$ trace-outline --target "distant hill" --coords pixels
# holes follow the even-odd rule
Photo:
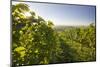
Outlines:
[[[81,26],[73,26],[61,25],[57,25],[53,28],[57,31],[61,31],[74,29],[79,28],[86,28],[88,26],[79,25]]]

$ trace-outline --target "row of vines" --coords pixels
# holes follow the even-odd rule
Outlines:
[[[61,63],[72,62],[89,61],[95,61],[96,59],[95,50],[96,50],[95,29],[95,25],[93,24],[91,24],[85,28],[81,27],[77,28],[70,29],[72,30],[57,31],[54,29],[54,25],[52,21],[47,21],[45,20],[41,17],[36,15],[35,12],[34,12],[30,10],[28,5],[20,3],[21,4],[12,5],[12,65],[13,67],[23,65],[31,65],[44,64]],[[32,15],[30,16],[26,16],[25,13],[28,12]]]

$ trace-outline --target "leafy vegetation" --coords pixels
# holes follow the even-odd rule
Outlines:
[[[95,29],[95,25],[93,24],[88,25],[90,26],[82,27],[71,27],[70,29],[66,28],[65,27],[62,31],[60,28],[60,30],[53,28],[55,27],[52,21],[47,21],[45,20],[41,17],[36,15],[35,12],[31,11],[30,10],[28,5],[20,3],[21,4],[12,5],[12,65],[13,67],[22,65],[45,64],[59,63],[72,62],[89,61],[95,61],[96,59],[96,41],[95,36],[96,34]]]

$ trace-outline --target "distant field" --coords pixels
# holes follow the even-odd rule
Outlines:
[[[62,31],[75,29],[81,28],[85,28],[84,29],[88,27],[89,26],[69,26],[61,25],[57,25],[59,26],[54,26],[54,29],[57,31]]]

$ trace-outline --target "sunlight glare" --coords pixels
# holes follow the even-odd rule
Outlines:
[[[23,14],[27,17],[30,17],[32,15],[28,12],[26,12]]]

